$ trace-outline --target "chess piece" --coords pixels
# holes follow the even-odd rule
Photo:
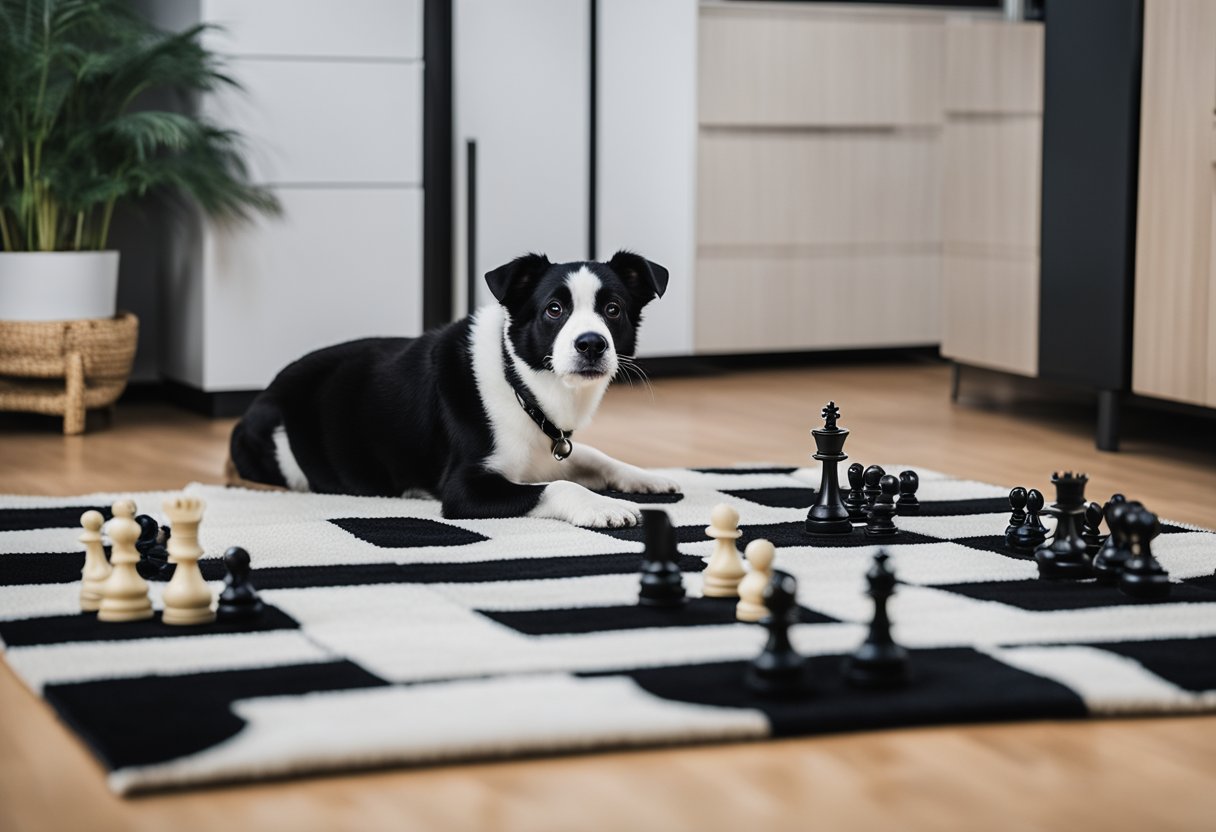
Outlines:
[[[98,611],[98,620],[105,622],[125,622],[143,620],[153,617],[153,608],[148,595],[148,584],[138,573],[136,566],[140,557],[134,545],[139,535],[139,525],[134,521],[135,505],[131,500],[121,500],[113,504],[112,511],[113,517],[104,527],[112,542],[111,560],[112,572],[101,587],[101,599]]]
[[[797,695],[803,688],[804,659],[793,647],[789,639],[789,629],[799,619],[799,610],[796,600],[797,581],[793,576],[780,570],[774,570],[773,576],[765,588],[762,599],[770,614],[760,622],[768,629],[768,639],[762,652],[748,667],[744,680],[747,687],[757,694],[774,697]]]
[[[681,571],[678,562],[675,533],[667,513],[660,509],[642,509],[645,540],[638,602],[640,606],[667,608],[682,607],[686,600]]]
[[[135,545],[141,556],[137,569],[142,577],[148,580],[167,581],[171,579],[175,567],[168,562],[168,553],[165,545],[170,533],[168,526],[160,526],[150,515],[138,515],[135,519],[141,528],[140,536]]]
[[[1084,511],[1084,522],[1080,534],[1086,545],[1087,553],[1091,559],[1099,552],[1102,544],[1102,539],[1100,531],[1100,525],[1102,518],[1102,508],[1097,502],[1090,502]]]
[[[1151,541],[1160,534],[1160,523],[1157,516],[1141,506],[1133,506],[1128,509],[1123,520],[1131,555],[1121,571],[1119,582],[1120,590],[1130,597],[1140,600],[1160,600],[1169,596],[1171,588],[1169,575],[1152,554]]]
[[[225,586],[219,597],[216,615],[220,622],[244,621],[256,618],[262,614],[264,607],[250,578],[250,556],[243,547],[231,547],[224,553],[224,562],[226,571]]]
[[[896,512],[895,494],[899,486],[898,480],[893,475],[884,475],[880,481],[880,494],[869,510],[865,532],[868,537],[890,537],[899,533],[893,519]]]
[[[775,552],[773,544],[766,540],[757,539],[750,542],[746,548],[745,555],[748,566],[748,572],[738,586],[739,601],[736,607],[736,618],[741,621],[756,622],[770,614],[763,601],[764,592],[772,577]]]
[[[102,587],[112,572],[112,568],[106,557],[102,541],[101,530],[104,520],[103,516],[99,511],[91,510],[83,513],[80,520],[84,530],[79,538],[85,549],[85,559],[82,573],[80,597],[80,605],[82,612],[98,612],[102,598]]]
[[[812,458],[821,461],[821,481],[814,504],[809,510],[805,525],[807,533],[821,535],[850,534],[853,529],[849,514],[841,495],[838,480],[838,464],[849,457],[843,453],[843,447],[849,433],[848,429],[837,426],[836,421],[841,411],[831,400],[821,411],[825,423],[825,427],[811,430],[817,449]]]
[[[168,542],[169,561],[176,565],[173,576],[163,592],[163,620],[165,624],[186,626],[210,623],[215,620],[215,613],[212,609],[212,593],[202,576],[197,562],[204,552],[198,542],[198,528],[201,522],[205,504],[201,498],[184,494],[164,500],[163,509],[174,531]]]
[[[1057,495],[1051,513],[1058,519],[1051,542],[1044,542],[1036,548],[1034,556],[1037,563],[1040,579],[1075,579],[1091,577],[1091,558],[1087,553],[1086,542],[1081,538],[1079,524],[1086,507],[1084,492],[1087,478],[1085,474],[1067,471],[1054,473],[1052,479]]]
[[[705,534],[717,541],[704,573],[702,594],[706,597],[737,597],[738,586],[745,574],[745,568],[735,543],[742,533],[738,529],[739,516],[736,510],[725,504],[719,504],[711,511],[711,524],[705,528]]]
[[[1012,533],[1006,535],[1007,547],[1012,553],[1025,558],[1032,558],[1036,550],[1047,538],[1047,528],[1040,522],[1039,513],[1043,510],[1045,501],[1041,492],[1036,489],[1030,489],[1027,493],[1025,519]]]
[[[1012,489],[1009,494],[1009,501],[1011,508],[1011,515],[1005,531],[1007,539],[1025,522],[1026,516],[1027,490],[1020,486]]]
[[[919,476],[914,470],[905,470],[900,473],[898,478],[899,490],[899,495],[896,505],[898,514],[902,516],[919,514],[920,504],[916,495],[919,485]]]
[[[850,486],[848,493],[844,498],[844,502],[850,521],[856,523],[865,521],[867,504],[863,488],[863,477],[864,467],[859,463],[852,463],[847,470],[847,476]]]
[[[863,492],[866,502],[866,507],[867,511],[875,502],[881,491],[880,485],[881,478],[885,475],[885,471],[881,466],[875,465],[871,465],[864,470],[863,477],[864,487]]]
[[[894,642],[891,632],[891,624],[887,610],[887,601],[895,592],[896,576],[887,564],[889,557],[886,552],[881,550],[873,557],[873,563],[867,574],[868,593],[874,602],[874,614],[867,638],[854,653],[845,659],[843,674],[846,682],[854,687],[871,688],[896,687],[907,684],[911,679],[908,651]]]
[[[1132,555],[1129,545],[1125,520],[1130,510],[1141,507],[1139,502],[1129,502],[1120,494],[1116,494],[1105,505],[1104,514],[1109,534],[1092,561],[1092,570],[1100,583],[1116,583],[1120,578],[1121,572]]]

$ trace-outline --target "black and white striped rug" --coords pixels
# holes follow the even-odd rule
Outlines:
[[[672,743],[761,738],[921,724],[1199,711],[1216,709],[1216,534],[1168,523],[1153,548],[1175,582],[1168,601],[1142,604],[1095,583],[1048,583],[1037,580],[1035,564],[1003,552],[1008,505],[1004,488],[921,472],[921,515],[896,518],[902,532],[887,547],[901,584],[890,606],[897,640],[910,648],[915,682],[898,692],[855,691],[842,685],[838,665],[864,636],[872,608],[862,580],[876,547],[859,534],[829,546],[814,544],[800,530],[819,474],[811,468],[665,470],[683,485],[682,494],[657,498],[676,524],[687,588],[695,598],[678,613],[636,607],[641,529],[591,531],[544,519],[444,520],[435,501],[286,494],[190,485],[208,504],[201,532],[204,574],[218,591],[223,549],[240,544],[253,555],[255,583],[269,609],[255,625],[179,628],[160,623],[104,624],[78,611],[81,512],[130,495],[142,511],[158,517],[164,493],[90,495],[76,498],[0,497],[0,634],[9,666],[98,754],[117,793],[355,768]],[[791,632],[795,646],[809,657],[811,691],[799,700],[769,701],[747,692],[742,672],[766,639],[763,627],[734,622],[733,602],[699,598],[700,575],[713,544],[703,533],[712,506],[723,501],[738,508],[745,543],[762,536],[778,546],[777,566],[797,576],[804,621]]]

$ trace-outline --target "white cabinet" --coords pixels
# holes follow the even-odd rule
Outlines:
[[[184,231],[165,279],[167,286],[162,373],[170,379],[209,393],[263,389],[282,367],[313,349],[362,336],[420,334],[422,326],[422,0],[201,0],[192,19],[183,4],[145,4],[160,25],[178,29],[200,22],[224,27],[206,36],[208,45],[224,55],[228,69],[244,90],[227,90],[202,102],[203,113],[246,136],[252,178],[272,189],[283,203],[284,215],[230,228],[204,222]]]

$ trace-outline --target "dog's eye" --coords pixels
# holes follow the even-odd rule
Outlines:
[[[615,302],[609,302],[604,308],[604,313],[606,317],[613,319],[619,318],[621,313],[621,308],[619,304]]]
[[[560,302],[556,301],[551,301],[546,308],[545,312],[548,317],[552,319],[557,319],[561,317],[563,313],[563,308]]]

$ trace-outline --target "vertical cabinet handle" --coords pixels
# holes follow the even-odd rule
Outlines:
[[[466,139],[466,253],[467,313],[471,314],[476,307],[477,281],[478,274],[476,254],[477,248],[476,202],[477,188],[477,143],[475,139]]]

